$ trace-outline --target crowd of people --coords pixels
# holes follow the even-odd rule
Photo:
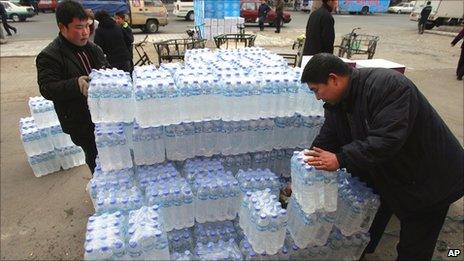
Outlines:
[[[317,169],[331,171],[344,168],[367,183],[381,197],[381,206],[370,229],[371,241],[364,253],[373,253],[392,215],[397,215],[401,224],[400,240],[397,246],[398,260],[408,259],[427,260],[431,259],[450,204],[463,196],[463,148],[438,114],[413,82],[404,75],[392,70],[376,68],[352,69],[333,54],[335,34],[332,12],[337,6],[338,0],[323,0],[323,6],[311,14],[308,23],[303,54],[313,56],[303,70],[301,81],[307,84],[317,99],[324,100],[325,122],[308,153],[309,163]],[[87,103],[90,73],[92,69],[109,68],[113,67],[130,72],[133,68],[132,59],[133,34],[122,13],[117,13],[114,18],[102,10],[94,15],[75,1],[66,0],[60,3],[56,11],[56,20],[60,34],[36,58],[39,90],[43,97],[54,102],[56,112],[64,132],[69,134],[73,142],[84,150],[87,164],[93,174],[97,152],[94,129]],[[462,31],[452,44],[456,44],[464,35]],[[270,8],[260,7],[261,14],[268,12]],[[277,0],[276,11],[281,11]],[[94,42],[88,40],[94,35]],[[281,28],[276,27],[277,34]]]

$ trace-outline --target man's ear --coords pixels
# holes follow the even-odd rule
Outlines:
[[[63,24],[62,23],[58,23],[58,25],[60,32],[62,32],[66,29],[68,28]]]

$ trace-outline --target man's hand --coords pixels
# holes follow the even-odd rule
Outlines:
[[[314,146],[313,150],[306,150],[304,154],[308,157],[305,160],[305,162],[313,166],[318,170],[334,171],[338,169],[339,169],[339,163],[335,154],[321,149]]]
[[[87,97],[88,95],[89,82],[90,80],[89,76],[81,76],[78,78],[78,82],[79,88],[82,94]]]

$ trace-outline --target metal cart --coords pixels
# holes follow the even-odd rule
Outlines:
[[[361,28],[353,28],[352,32],[344,36],[341,43],[339,47],[339,52],[338,56],[343,58],[346,53],[346,58],[350,59],[354,54],[367,54],[367,59],[372,59],[375,53],[376,47],[379,40],[378,36],[362,34],[357,34],[355,31]]]
[[[172,39],[155,43],[154,42],[154,47],[157,53],[158,57],[158,63],[160,64],[163,62],[171,62],[174,60],[183,60],[186,50],[192,49],[205,48],[206,44],[206,39],[198,39],[190,38],[188,39]]]

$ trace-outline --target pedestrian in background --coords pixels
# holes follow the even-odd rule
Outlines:
[[[128,23],[126,21],[126,14],[123,12],[117,12],[115,15],[115,20],[118,25],[121,26],[123,32],[124,40],[124,41],[129,52],[131,64],[131,73],[133,69],[133,45],[134,39],[132,30]]]
[[[85,160],[93,174],[96,165],[95,161],[98,154],[95,141],[94,128],[87,102],[89,75],[92,69],[100,69],[109,66],[100,47],[94,44],[88,40],[89,34],[88,18],[81,4],[68,0],[60,3],[56,10],[56,21],[60,31],[58,36],[45,48],[39,54],[36,59],[37,77],[40,92],[43,97],[54,102],[54,106],[63,131],[69,134],[74,144],[81,147],[85,154]]]
[[[427,21],[430,14],[432,10],[431,3],[429,0],[426,4],[426,6],[422,9],[418,23],[418,28],[419,34],[423,34],[425,27]]]
[[[376,68],[350,69],[348,65],[339,58],[332,54],[321,53],[313,56],[304,69],[301,79],[314,93],[317,99],[324,101],[325,119],[318,135],[313,142],[311,151],[307,153],[309,159],[308,163],[318,170],[335,171],[340,168],[346,168],[352,175],[357,176],[371,186],[379,194],[381,204],[370,229],[371,241],[379,240],[393,213],[399,218],[401,228],[397,248],[397,260],[431,260],[436,244],[450,205],[463,196],[464,149],[436,111],[411,80],[402,74],[390,69]]]
[[[335,10],[338,4],[338,0],[322,0],[322,6],[311,14],[308,20],[306,28],[306,38],[303,51],[303,55],[314,55],[320,53],[333,53],[334,49],[335,32],[334,29],[334,19],[331,13]]]
[[[95,31],[98,27],[98,23],[99,23],[96,19],[95,21],[95,16],[92,9],[88,8],[86,9],[84,9],[87,16],[88,16],[89,20],[89,25],[90,33],[89,40],[93,42],[94,40],[95,35]]]
[[[17,33],[17,29],[14,27],[8,24],[7,19],[7,13],[5,8],[3,4],[4,3],[0,3],[0,14],[2,21],[3,26],[5,30],[6,31],[8,36],[12,36],[10,29],[14,31],[15,35]]]
[[[464,75],[464,39],[463,42],[461,44],[461,51],[460,58],[458,62],[457,70],[456,71],[456,75],[458,80],[462,80]],[[456,44],[457,43],[464,38],[464,26],[458,35],[457,35],[451,43],[451,46],[455,46]]]
[[[275,24],[276,29],[275,33],[280,33],[281,27],[281,26],[283,23],[283,16],[284,4],[283,0],[277,0],[276,2],[275,9],[276,17],[274,22]]]
[[[95,32],[95,36],[94,43],[100,46],[103,50],[106,55],[108,61],[112,67],[128,72],[132,71],[131,70],[131,58],[128,50],[125,43],[124,38],[123,30],[115,21],[106,11],[98,11],[94,17],[99,21],[99,25]]]
[[[261,0],[261,3],[258,9],[258,19],[260,30],[261,31],[265,30],[264,29],[264,23],[266,19],[268,13],[271,9],[267,3],[266,4],[266,0]]]

